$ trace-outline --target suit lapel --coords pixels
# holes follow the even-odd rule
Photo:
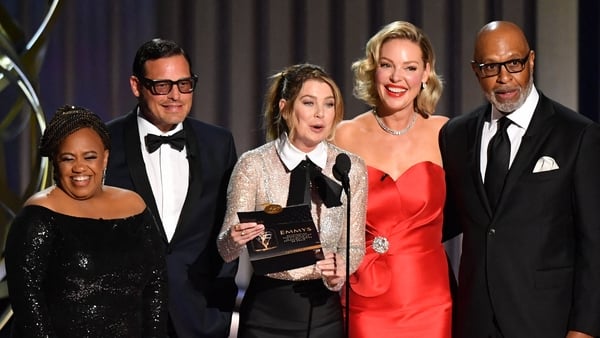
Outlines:
[[[483,183],[480,164],[481,158],[480,154],[482,133],[484,123],[486,116],[490,114],[491,105],[487,105],[472,117],[468,124],[467,134],[468,133],[467,139],[469,143],[470,163],[469,167],[470,169],[473,182],[479,200],[490,217],[492,216],[492,211],[488,201]]]
[[[158,211],[154,196],[148,179],[145,165],[143,160],[139,134],[139,129],[137,123],[137,108],[127,116],[125,125],[124,148],[127,160],[129,172],[133,182],[135,189],[142,197],[152,212],[164,241],[168,242]],[[136,131],[134,132],[127,132],[129,131]]]
[[[188,189],[185,200],[178,222],[175,232],[171,241],[175,241],[179,237],[181,233],[185,233],[184,228],[190,224],[189,220],[193,214],[194,209],[198,207],[198,203],[202,195],[202,183],[203,171],[201,157],[201,147],[197,140],[194,129],[186,118],[183,123],[183,129],[185,130],[186,140],[186,149],[189,166],[189,176]]]
[[[521,144],[509,171],[507,175],[505,185],[498,206],[498,215],[503,207],[510,195],[512,191],[518,183],[520,177],[527,172],[532,170],[535,163],[538,159],[534,155],[539,153],[539,149],[544,143],[551,133],[553,128],[552,117],[554,113],[549,101],[540,93],[540,98],[533,115],[530,123],[522,139]]]

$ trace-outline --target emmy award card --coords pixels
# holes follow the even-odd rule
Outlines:
[[[310,206],[306,204],[286,207],[272,204],[265,207],[264,211],[238,212],[239,222],[255,222],[264,224],[265,232],[247,243],[247,248],[254,271],[258,274],[263,274],[277,272],[314,264],[318,260],[323,259],[323,254],[318,233],[310,212]]]

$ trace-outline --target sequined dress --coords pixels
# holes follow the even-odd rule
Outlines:
[[[105,220],[75,217],[57,213],[41,206],[25,206],[12,223],[6,245],[6,267],[11,304],[14,310],[13,337],[84,338],[135,338],[166,337],[166,285],[164,251],[155,223],[149,211],[122,219]]]
[[[412,166],[395,181],[379,169],[368,167],[369,185],[366,232],[366,252],[362,263],[350,279],[350,337],[450,338],[451,334],[451,300],[447,260],[441,240],[445,191],[444,172],[441,167],[431,162],[421,162]]]

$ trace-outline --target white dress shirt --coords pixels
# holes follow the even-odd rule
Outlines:
[[[520,146],[523,137],[531,121],[535,109],[539,100],[539,94],[534,85],[523,105],[510,114],[506,115],[512,123],[508,126],[507,131],[511,145],[509,169],[512,164]],[[487,151],[489,142],[496,132],[497,128],[497,121],[505,115],[500,112],[492,105],[491,116],[490,121],[485,121],[483,126],[480,153],[480,169],[482,180],[485,180],[485,174],[487,166]]]
[[[154,153],[149,153],[145,145],[144,138],[148,133],[163,136],[169,136],[183,129],[183,125],[180,122],[174,129],[164,133],[151,123],[140,115],[138,110],[138,116],[137,120],[143,157],[147,174],[156,203],[161,221],[168,240],[171,240],[177,226],[179,219],[187,194],[189,182],[189,164],[187,158],[187,150],[185,146],[181,151],[174,149],[168,144],[163,144]]]

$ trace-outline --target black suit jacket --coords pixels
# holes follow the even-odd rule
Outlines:
[[[227,337],[237,290],[234,279],[237,268],[237,262],[225,264],[219,255],[216,246],[216,237],[221,227],[226,206],[226,191],[229,178],[237,157],[232,134],[224,129],[189,118],[184,119],[183,125],[186,135],[186,147],[190,168],[189,188],[177,226],[171,241],[167,240],[147,176],[142,156],[136,114],[137,109],[108,123],[111,139],[111,147],[105,183],[133,190],[139,193],[156,217],[164,240],[167,262],[169,295],[168,307],[171,322],[180,338],[211,337]]]
[[[451,119],[440,132],[440,142],[447,182],[447,197],[444,229],[447,238],[463,232],[462,254],[459,271],[459,284],[456,308],[455,338],[479,338],[491,336],[494,331],[493,317],[505,338],[563,338],[569,329],[600,336],[600,128],[597,124],[540,94],[540,99],[506,179],[506,183],[495,214],[491,210],[485,193],[480,170],[480,153],[481,135],[484,118],[490,114],[491,105],[483,106],[469,114]],[[556,170],[533,173],[534,165],[543,156],[551,156],[560,167]]]

